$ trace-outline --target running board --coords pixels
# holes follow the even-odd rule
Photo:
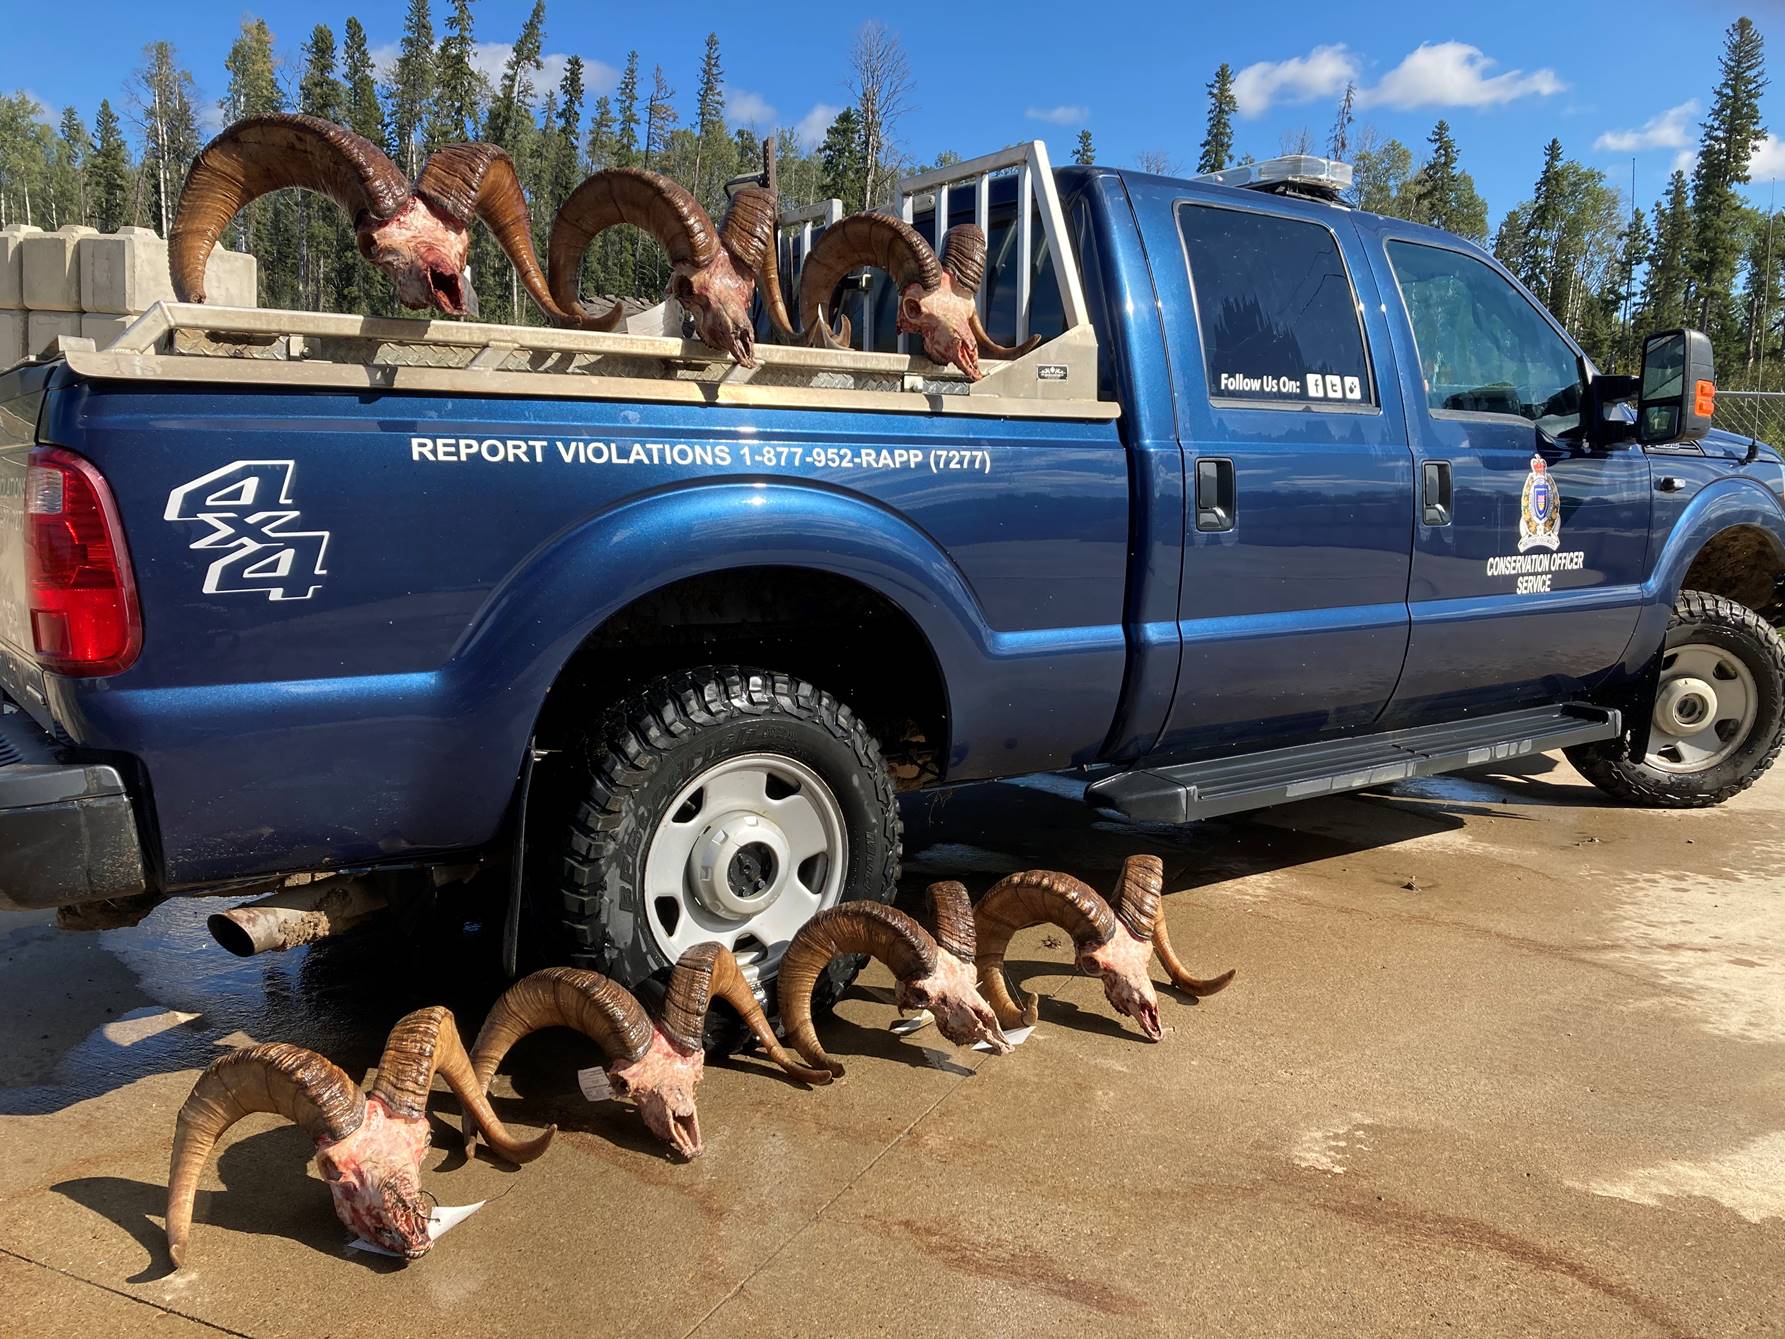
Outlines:
[[[1461,769],[1615,737],[1622,732],[1620,712],[1583,704],[1568,704],[1288,748],[1127,772],[1101,779],[1086,789],[1087,801],[1135,820],[1178,823]]]

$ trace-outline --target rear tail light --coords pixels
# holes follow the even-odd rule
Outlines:
[[[141,623],[135,585],[114,499],[101,474],[84,458],[57,448],[37,448],[30,456],[26,478],[26,602],[37,660],[50,672],[74,676],[97,676],[121,672],[135,661],[141,648]]]

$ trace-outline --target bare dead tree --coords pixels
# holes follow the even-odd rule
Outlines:
[[[851,87],[862,123],[863,148],[866,167],[862,209],[873,208],[880,185],[891,176],[894,156],[891,149],[896,123],[913,108],[909,102],[915,86],[908,60],[898,36],[877,19],[862,25],[851,52]]]
[[[1151,149],[1138,152],[1135,159],[1135,166],[1139,171],[1162,176],[1177,176],[1180,171],[1180,162],[1176,157],[1163,150]]]

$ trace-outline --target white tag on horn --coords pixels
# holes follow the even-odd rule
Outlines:
[[[578,1085],[585,1099],[592,1103],[611,1100],[614,1096],[610,1080],[606,1070],[601,1067],[592,1067],[578,1071],[577,1076]]]
[[[902,1037],[911,1035],[930,1025],[934,1020],[933,1014],[928,1010],[921,1010],[911,1016],[896,1018],[889,1026],[889,1030],[896,1036]]]

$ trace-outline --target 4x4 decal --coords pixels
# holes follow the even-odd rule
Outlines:
[[[289,460],[235,461],[171,491],[163,518],[169,521],[205,523],[209,530],[189,545],[191,549],[219,552],[207,571],[203,588],[206,594],[259,593],[274,601],[310,599],[321,586],[329,532],[297,529],[302,513],[293,503],[292,486],[296,463]]]

